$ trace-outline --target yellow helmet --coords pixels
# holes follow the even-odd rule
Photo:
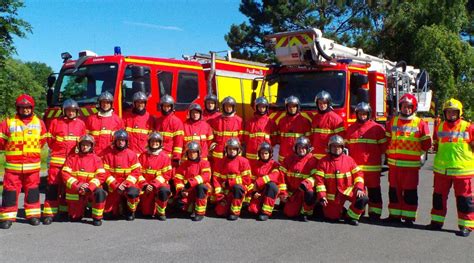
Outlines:
[[[462,110],[463,106],[461,102],[460,101],[453,98],[451,98],[445,102],[443,106],[443,112],[447,109],[452,109],[459,110],[460,112],[460,117],[463,113]]]

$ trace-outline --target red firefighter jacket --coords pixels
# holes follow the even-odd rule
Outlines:
[[[271,145],[275,144],[277,133],[277,127],[275,122],[266,115],[254,114],[254,117],[250,121],[245,124],[245,129],[243,137],[243,143],[246,147],[246,158],[253,160],[257,160],[258,158],[257,154],[259,145],[263,142],[267,142],[271,144]]]
[[[298,137],[303,136],[309,136],[311,131],[311,124],[310,120],[304,117],[300,112],[293,116],[284,113],[282,118],[278,122],[278,135],[280,145],[279,156],[279,161],[281,162],[287,157],[293,154],[293,147],[295,142]]]
[[[80,186],[84,183],[89,183],[89,190],[92,192],[104,182],[106,175],[102,160],[94,153],[89,153],[85,154],[79,153],[72,153],[67,159],[62,169],[62,177],[66,187],[66,195],[69,195],[67,200],[79,200],[79,196],[77,194]]]
[[[317,114],[313,117],[312,124],[312,130],[311,142],[314,148],[313,152],[318,159],[319,159],[325,156],[328,142],[330,137],[334,135],[339,135],[344,138],[344,122],[342,118],[332,110],[322,114]]]
[[[184,142],[185,146],[188,142],[194,141],[199,143],[201,148],[201,156],[207,157],[209,152],[209,147],[212,142],[214,138],[213,131],[209,124],[205,121],[201,120],[195,122],[189,119],[184,123]]]
[[[104,163],[104,167],[107,172],[106,183],[108,185],[109,189],[114,191],[123,181],[126,187],[130,187],[136,185],[139,177],[141,173],[141,166],[138,160],[137,154],[131,150],[127,148],[121,151],[112,147],[110,147],[105,150],[102,158]]]
[[[226,157],[219,161],[215,168],[213,172],[212,183],[213,188],[214,186],[214,193],[218,196],[224,194],[224,190],[232,188],[236,184],[244,186],[245,191],[252,191],[254,186],[252,183],[253,179],[254,179],[251,173],[251,168],[249,162],[246,158],[239,156],[232,159]]]
[[[176,186],[177,193],[183,189],[185,184],[189,182],[190,186],[194,187],[200,184],[205,184],[210,183],[211,174],[210,163],[206,160],[201,159],[200,161],[195,161],[185,160],[176,171],[175,177],[174,178],[174,182]]]
[[[217,112],[211,113],[207,113],[209,112],[204,111],[202,115],[202,119],[208,123],[211,127],[211,128],[215,129],[215,121],[222,115],[221,112],[215,111]]]
[[[280,191],[280,194],[286,194],[287,187],[284,178],[284,174],[281,173],[280,169],[280,165],[272,159],[267,162],[259,161],[253,163],[252,171],[252,175],[256,178],[255,181],[256,190],[260,191],[264,189],[265,185],[270,182],[274,182],[278,187]]]
[[[86,134],[86,130],[85,123],[81,119],[77,118],[73,119],[69,119],[66,117],[60,117],[62,118],[53,119],[50,124],[49,128],[48,137],[48,145],[51,151],[51,156],[50,165],[57,167],[62,167],[65,161],[69,154],[73,153],[77,143],[80,137]]]
[[[113,133],[118,130],[124,128],[123,122],[119,116],[112,112],[106,116],[102,116],[99,111],[98,113],[90,116],[86,119],[86,128],[88,133],[93,136],[95,141],[95,145],[94,149],[97,155],[101,156],[104,154],[104,150],[111,145]]]
[[[142,173],[139,177],[138,181],[138,185],[141,189],[147,185],[150,184],[156,189],[163,185],[168,185],[169,180],[172,178],[172,174],[171,159],[163,150],[160,150],[154,153],[149,151],[143,152],[139,157],[139,161],[141,165],[142,169]]]
[[[302,157],[294,154],[286,158],[283,163],[280,167],[280,171],[285,175],[285,181],[289,192],[293,193],[299,188],[301,184],[305,185],[307,189],[312,189],[314,186],[314,181],[313,176],[315,172],[315,168],[318,162],[318,161],[312,154],[308,153],[308,154]]]
[[[223,158],[224,147],[227,140],[231,138],[238,138],[241,143],[242,141],[242,137],[243,133],[242,126],[242,118],[235,114],[231,116],[226,116],[222,115],[215,120],[214,135],[214,142],[217,144],[212,154],[213,158],[219,158],[219,159]]]
[[[147,112],[142,115],[131,112],[125,113],[123,118],[124,122],[125,130],[127,131],[129,138],[129,148],[138,154],[142,153],[146,151],[147,142],[149,133],[153,130],[154,126],[154,118]]]
[[[182,152],[183,148],[183,140],[184,132],[183,123],[173,112],[168,115],[163,115],[157,118],[155,122],[155,130],[161,133],[163,137],[163,150],[169,155],[172,160],[177,160],[181,159]]]

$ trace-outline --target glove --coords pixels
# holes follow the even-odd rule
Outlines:
[[[186,190],[191,188],[191,184],[188,182],[187,182],[184,187],[185,187]]]

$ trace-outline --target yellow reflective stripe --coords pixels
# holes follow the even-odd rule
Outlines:
[[[270,205],[263,204],[262,206],[262,210],[268,213],[272,213],[273,211],[273,206],[268,206]]]
[[[474,228],[474,220],[470,220],[458,219],[458,225],[461,226],[472,228]]]
[[[137,180],[134,176],[130,175],[128,177],[127,175],[126,181],[128,181],[134,184],[136,184]]]
[[[471,176],[473,173],[474,175],[474,169],[462,169],[450,168],[442,169],[444,168],[433,167],[433,171],[438,173],[450,176]]]
[[[110,166],[108,164],[104,163],[104,169],[109,170],[110,168]]]
[[[176,178],[180,180],[184,180],[184,176],[181,174],[175,174],[175,178]]]
[[[196,212],[203,213],[206,211],[206,205],[202,206],[196,205],[195,210]]]
[[[53,215],[57,213],[58,213],[58,208],[56,207],[44,207],[43,209],[43,213],[49,215]]]
[[[401,216],[409,217],[412,218],[416,218],[416,212],[414,211],[401,210]]]
[[[152,131],[148,129],[134,128],[130,127],[126,127],[125,129],[127,132],[134,133],[144,134],[148,134]]]
[[[280,165],[279,170],[286,173],[287,171],[287,169],[285,167],[281,166]]]
[[[336,179],[346,178],[352,176],[351,172],[347,172],[345,173],[340,173],[336,174],[326,173],[325,172],[324,177],[329,179],[333,179],[338,178]]]
[[[361,171],[360,167],[356,166],[353,170],[351,170],[352,175],[353,174],[357,173]]]
[[[174,137],[180,135],[184,135],[184,131],[180,130],[173,132],[160,131],[160,134],[165,137]]]
[[[110,186],[110,184],[111,184],[117,180],[112,176],[109,176],[106,180],[106,184]]]
[[[199,184],[203,184],[204,183],[203,179],[200,175],[196,175],[198,176],[195,176],[195,178],[198,183]]]
[[[445,217],[444,216],[434,215],[436,214],[431,214],[431,221],[434,221],[440,223],[444,223],[445,219]]]
[[[245,170],[241,172],[242,177],[243,176],[246,176],[251,175],[251,170]]]
[[[345,127],[339,127],[335,129],[334,132],[337,133],[343,132],[345,129]]]
[[[325,191],[323,192],[327,191],[325,185],[318,185],[317,187],[316,185],[316,191],[318,192],[320,192]]]
[[[282,133],[281,131],[280,135],[281,137],[292,138],[296,138],[306,135],[305,133]]]
[[[253,138],[262,137],[266,139],[270,139],[270,134],[263,132],[256,132],[254,133],[248,133],[249,138]]]
[[[422,153],[422,151],[415,151],[399,149],[389,149],[388,151],[387,149],[387,154],[403,154],[415,156],[420,156]]]
[[[327,200],[333,201],[334,199],[335,201],[335,194],[327,194],[326,196]]]
[[[397,209],[393,209],[389,208],[389,213],[390,215],[399,216],[402,214],[402,210]]]
[[[27,217],[36,215],[40,215],[41,213],[41,209],[39,208],[33,208],[31,209],[25,209],[25,214]]]
[[[57,164],[61,165],[65,163],[66,158],[60,157],[58,157],[52,156],[50,162],[50,163]]]
[[[80,137],[81,136],[52,136],[55,140],[59,142],[70,141],[78,141]]]
[[[374,213],[380,215],[382,214],[382,209],[380,208],[373,207],[369,207],[369,213]]]
[[[172,166],[170,165],[163,167],[161,170],[162,173],[164,173],[172,170]]]
[[[182,153],[182,147],[173,147],[173,152],[176,153]]]
[[[266,184],[271,181],[268,175],[266,175],[262,177],[263,180],[265,184]]]
[[[387,142],[387,138],[383,138],[379,140],[378,141],[379,144],[386,143]]]
[[[214,135],[215,134],[219,136],[226,136],[237,137],[241,131],[214,131]]]
[[[353,186],[351,186],[347,188],[343,193],[344,195],[349,196],[351,195],[349,194],[351,194],[353,190]]]
[[[9,137],[3,133],[0,133],[0,137],[6,140],[8,140]]]
[[[96,216],[97,217],[101,217],[103,214],[104,209],[102,209],[92,208],[92,215]]]
[[[380,172],[382,170],[382,166],[380,165],[359,165],[360,169],[365,172]]]
[[[256,154],[248,153],[247,152],[245,157],[248,159],[255,160],[259,159],[258,158],[258,155]]]
[[[185,136],[184,139],[186,141],[195,141],[206,140],[207,138],[207,136],[203,134],[204,135],[199,135]]]
[[[236,184],[242,184],[243,180],[242,182],[242,177],[238,176],[236,179]]]
[[[70,200],[77,201],[79,200],[79,196],[78,194],[74,194],[66,193],[66,200]]]
[[[352,139],[346,140],[348,144],[360,143],[371,144],[378,144],[378,141],[373,139],[366,139],[362,138],[358,138],[356,139]]]
[[[402,167],[419,167],[421,166],[421,162],[419,161],[415,161],[397,160],[389,158],[388,158],[388,164],[391,165]]]
[[[361,215],[359,215],[353,211],[352,210],[350,207],[348,210],[347,208],[347,215],[351,218],[357,220],[359,220],[360,216]]]
[[[364,183],[364,179],[361,177],[357,177],[354,179],[354,183]]]
[[[97,179],[95,178],[91,180],[90,183],[94,184],[97,188],[98,187],[100,186],[100,181]]]
[[[135,211],[137,206],[137,204],[138,203],[134,202],[127,201],[127,206],[128,206],[130,210]]]
[[[138,163],[133,164],[130,168],[133,170],[141,167],[141,164],[137,162]]]
[[[311,176],[308,174],[299,173],[295,172],[288,172],[285,174],[289,177],[292,177],[305,179],[309,177]]]
[[[72,169],[70,167],[66,166],[65,166],[61,169],[64,171],[70,173],[72,172]]]
[[[202,168],[201,171],[201,173],[208,172],[209,172],[210,174],[211,170],[210,168]]]
[[[67,188],[71,189],[72,185],[78,181],[76,178],[72,177],[70,177],[66,182],[66,184]]]
[[[89,134],[94,136],[107,135],[111,135],[115,132],[111,130],[92,130],[94,131],[89,131]]]
[[[287,185],[285,184],[281,184],[278,186],[280,191],[286,191],[287,189]]]
[[[337,132],[334,130],[329,129],[317,128],[313,128],[310,130],[314,133],[329,134],[334,134]]]
[[[6,212],[0,213],[0,220],[3,221],[12,219],[16,219],[17,214],[16,210],[15,212]]]
[[[20,164],[18,164],[6,162],[5,165],[5,169],[16,170],[20,171],[31,170],[41,169],[41,164],[40,162],[36,163]]]
[[[157,212],[162,215],[166,214],[165,213],[165,211],[166,207],[162,207],[158,205],[156,205]]]
[[[222,192],[222,188],[220,187],[215,187],[214,190],[215,193],[218,194]]]
[[[164,177],[160,175],[156,177],[156,181],[157,180],[161,183],[165,183],[166,181]]]

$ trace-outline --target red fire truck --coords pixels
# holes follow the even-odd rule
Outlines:
[[[113,94],[115,99],[113,106],[116,112],[120,115],[131,108],[133,94],[138,91],[143,91],[150,97],[147,106],[150,113],[157,115],[159,111],[157,106],[161,96],[168,94],[175,98],[177,115],[184,119],[186,111],[190,103],[196,102],[201,104],[208,93],[216,94],[220,100],[227,96],[233,96],[238,104],[237,112],[245,118],[250,117],[252,111],[250,106],[252,91],[252,84],[256,78],[261,80],[266,73],[268,69],[264,64],[250,62],[231,58],[229,53],[226,58],[218,57],[214,51],[210,55],[196,54],[192,56],[183,56],[183,59],[171,59],[121,55],[120,47],[115,47],[114,55],[100,56],[90,51],[79,52],[78,60],[72,60],[72,56],[68,52],[61,54],[64,63],[59,73],[48,78],[48,84],[49,88],[47,96],[48,108],[45,113],[44,120],[48,123],[54,118],[61,115],[61,103],[68,98],[74,98],[81,107],[80,116],[86,117],[97,112],[96,107],[97,97],[106,90]]]
[[[301,102],[307,118],[316,113],[315,95],[323,89],[332,95],[334,110],[345,120],[346,125],[355,122],[354,106],[363,101],[369,103],[373,110],[373,115],[376,121],[381,122],[387,121],[388,116],[398,112],[398,100],[404,93],[413,93],[418,99],[418,112],[429,111],[432,93],[428,86],[428,75],[425,70],[420,70],[408,65],[404,62],[394,62],[366,54],[360,49],[350,48],[336,43],[332,40],[323,37],[321,31],[315,28],[300,31],[279,33],[267,36],[266,39],[274,46],[276,57],[280,63],[271,67],[264,80],[259,95],[264,95],[269,99],[273,112],[270,116],[278,121],[284,112],[284,99],[291,95],[297,96]]]

